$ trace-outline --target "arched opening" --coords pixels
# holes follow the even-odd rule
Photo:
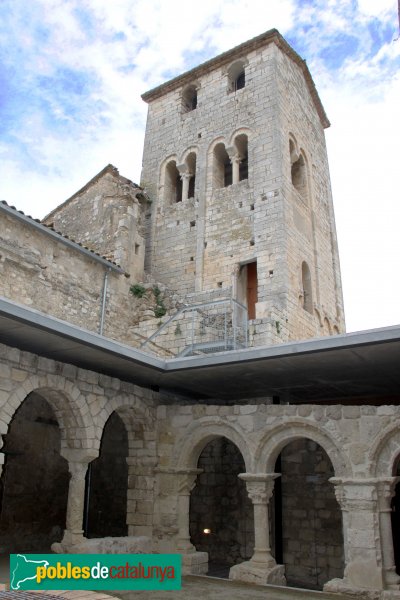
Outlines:
[[[239,134],[235,139],[235,145],[238,151],[240,157],[239,170],[239,181],[242,181],[248,179],[248,138],[246,134]]]
[[[234,92],[241,89],[245,87],[245,66],[244,61],[238,61],[229,67],[228,74],[228,93]]]
[[[195,194],[196,172],[196,153],[192,152],[187,156],[186,163],[188,167],[188,172],[190,175],[188,190],[188,198],[194,198]]]
[[[182,108],[183,112],[191,112],[197,108],[197,90],[195,85],[189,85],[183,90],[182,97]]]
[[[330,323],[327,317],[325,317],[323,323],[323,327],[324,335],[332,335],[332,330],[330,324]]]
[[[400,574],[400,480],[396,485],[394,494],[391,503],[391,518],[392,530],[393,544],[394,558],[396,570],[396,574]],[[393,476],[398,477],[400,476],[400,456],[397,460],[393,470]]]
[[[1,477],[0,524],[1,547],[3,552],[49,552],[52,543],[61,541],[65,527],[69,482],[68,462],[60,455],[61,441],[61,432],[54,410],[47,400],[38,393],[32,392],[26,398],[15,413],[11,421],[8,432],[4,437],[4,444],[2,451],[5,455],[5,463]]]
[[[213,164],[214,162],[213,173],[213,188],[216,189],[228,186],[232,184],[232,165],[228,154],[223,143],[220,143],[215,146],[214,151],[214,157]]]
[[[302,267],[302,279],[303,307],[306,311],[312,314],[313,312],[312,283],[311,280],[311,273],[308,264],[303,260]]]
[[[172,160],[166,166],[165,170],[165,174],[164,191],[166,204],[173,204],[182,200],[182,181],[179,172],[177,168],[176,161]]]
[[[323,448],[315,442],[309,439],[302,438],[291,442],[285,446],[277,460],[275,470],[282,475],[275,482],[273,509],[273,523],[272,527],[276,562],[285,565],[285,573],[288,586],[320,590],[328,580],[343,577],[344,564],[342,520],[341,510],[336,499],[333,486],[328,480],[335,475],[331,461]]]
[[[125,425],[117,413],[113,412],[105,425],[102,437],[99,457],[90,463],[86,477],[86,497],[84,513],[84,529],[86,537],[93,538],[112,536],[127,536],[127,526],[126,521],[127,505],[128,468],[126,460],[128,456],[128,437]]]
[[[227,577],[231,566],[250,559],[254,550],[254,526],[253,507],[247,493],[245,482],[238,478],[239,473],[245,472],[245,464],[242,455],[236,445],[224,437],[218,437],[207,444],[201,453],[198,462],[198,468],[204,471],[198,475],[196,484],[191,493],[190,504],[190,529],[191,541],[198,551],[208,552],[209,558],[209,573],[216,576]]]
[[[308,200],[308,186],[307,169],[305,159],[302,153],[298,154],[295,149],[294,143],[291,139],[289,143],[289,148],[291,163],[291,181],[293,186],[303,199],[307,202]]]

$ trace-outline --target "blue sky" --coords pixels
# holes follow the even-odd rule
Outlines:
[[[348,331],[400,323],[400,256],[398,171],[399,167],[400,46],[396,0],[203,0],[199,3],[163,0],[1,0],[0,10],[0,198],[36,217],[41,217],[76,191],[108,163],[116,165],[122,174],[136,182],[140,180],[141,158],[147,106],[141,101],[140,94],[166,80],[268,29],[277,28],[307,62],[332,126],[326,131],[339,239]]]

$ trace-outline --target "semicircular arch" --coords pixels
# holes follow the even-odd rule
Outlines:
[[[284,423],[278,425],[270,429],[263,437],[260,441],[255,457],[255,464],[256,472],[262,472],[273,473],[275,469],[275,464],[278,457],[283,448],[293,441],[303,438],[309,439],[315,442],[321,446],[331,461],[335,472],[335,477],[348,476],[352,476],[352,470],[351,465],[348,459],[343,453],[335,440],[318,426],[299,419],[286,419]]]
[[[212,440],[220,437],[224,437],[237,446],[243,458],[247,472],[251,471],[253,461],[249,447],[243,435],[234,425],[224,422],[221,420],[216,422],[213,418],[213,422],[207,421],[200,421],[188,428],[183,435],[177,439],[173,452],[173,464],[181,468],[196,468],[198,463],[199,456],[206,445]]]

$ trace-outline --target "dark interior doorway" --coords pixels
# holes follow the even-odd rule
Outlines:
[[[1,478],[0,495],[0,527],[1,549],[2,553],[25,552],[49,552],[52,543],[61,541],[65,527],[69,482],[68,462],[60,455],[61,441],[61,431],[53,409],[47,400],[38,393],[32,392],[23,402],[15,413],[5,436],[2,451],[5,455],[5,462]]]
[[[128,437],[124,423],[117,413],[113,412],[105,425],[102,437],[99,457],[90,463],[86,477],[86,496],[83,527],[86,537],[93,538],[112,536],[118,537],[127,535],[128,529],[126,522],[127,508],[128,467],[126,460],[128,453]]]
[[[252,503],[248,496],[245,482],[238,478],[238,474],[245,472],[245,466],[243,458],[237,446],[223,436],[209,442],[204,448],[198,460],[198,467],[204,471],[198,475],[196,484],[191,493],[190,506],[190,529],[191,541],[198,551],[208,552],[209,558],[209,574],[218,577],[227,577],[231,566],[250,559],[254,550],[254,520]]]

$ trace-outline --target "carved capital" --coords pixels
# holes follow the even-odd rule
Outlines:
[[[255,504],[262,504],[267,505],[272,495],[274,488],[274,480],[281,475],[279,474],[256,474],[245,473],[239,474],[239,478],[243,479],[246,483],[248,494],[254,505]]]

